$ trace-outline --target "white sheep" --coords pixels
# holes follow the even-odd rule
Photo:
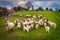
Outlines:
[[[43,19],[39,20],[39,24],[38,22],[39,25],[43,25],[44,23]]]
[[[49,26],[48,26],[45,27],[46,32],[48,32],[49,34],[50,28]]]
[[[23,30],[29,32],[29,27],[25,25],[24,24]]]
[[[34,25],[34,20],[30,20],[29,23],[31,25],[31,29],[33,29]]]
[[[37,18],[35,15],[32,17],[36,19]]]
[[[36,23],[36,28],[38,31],[39,26],[38,22],[36,20],[35,25]]]
[[[17,28],[20,29],[21,27],[21,23],[19,23],[21,22],[17,23]]]
[[[11,31],[13,28],[14,27],[14,23],[12,22],[8,22],[10,23],[6,23],[8,24],[6,28],[8,30],[6,31]]]
[[[31,17],[31,15],[26,15],[26,17]]]
[[[14,22],[17,27],[17,23],[19,23],[19,20],[17,18]]]
[[[49,21],[50,26],[54,28],[55,30],[57,25],[55,24],[57,23],[52,22]]]
[[[38,31],[39,25],[39,24],[36,24],[36,28]]]
[[[44,23],[44,26],[47,33],[48,31],[48,34],[50,30],[50,26],[49,28],[48,23]]]
[[[6,18],[5,23],[6,25],[10,22],[8,18]]]
[[[44,23],[44,27],[48,26],[47,25],[47,23]]]

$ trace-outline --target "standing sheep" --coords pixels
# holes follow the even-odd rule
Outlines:
[[[50,26],[54,28],[55,30],[57,25],[56,24],[56,23],[49,21]]]

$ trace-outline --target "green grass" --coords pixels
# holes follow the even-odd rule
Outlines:
[[[46,11],[19,11],[21,12],[17,12],[12,15],[20,15],[18,14],[26,15],[27,14],[34,15],[39,16],[37,15],[42,15],[49,19],[51,21],[56,23],[57,25],[57,29],[55,30],[52,28],[50,28],[50,32],[48,33],[46,33],[44,27],[40,27],[39,30],[36,30],[35,28],[31,31],[28,33],[23,31],[22,29],[18,30],[17,30],[15,26],[13,33],[12,31],[12,33],[8,33],[5,28],[6,26],[4,24],[5,17],[1,18],[0,19],[0,40],[60,40],[60,18],[58,19],[57,20],[56,16],[60,17],[60,12],[56,12]],[[14,17],[10,18],[10,21],[14,22],[15,19],[19,19],[20,21],[24,19],[25,18],[17,17]]]

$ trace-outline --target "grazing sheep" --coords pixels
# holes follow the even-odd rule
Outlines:
[[[40,25],[36,24],[36,28],[38,31],[39,26]]]
[[[24,25],[23,28],[23,30],[29,32],[29,27],[26,25]]]
[[[20,29],[21,27],[21,23],[19,23],[21,22],[17,23],[17,29]]]
[[[50,33],[49,32],[50,29],[48,21],[50,20],[46,19],[44,21],[44,25],[46,32]]]
[[[29,23],[27,26],[29,29],[30,31],[31,29],[31,27]]]
[[[14,22],[17,27],[17,23],[19,23],[19,20],[17,18]]]
[[[36,22],[36,28],[38,31],[39,26],[38,22]]]
[[[24,15],[19,15],[21,17]]]
[[[36,19],[37,18],[35,15],[32,17]]]
[[[8,22],[9,23],[10,22],[8,18],[6,18],[5,22],[6,26]]]
[[[13,27],[14,27],[14,23],[13,22],[9,22],[8,24],[7,22],[7,28],[6,26],[7,31],[12,31]]]
[[[27,20],[29,21],[27,22],[29,26],[30,24],[31,28],[32,29],[33,29],[35,21],[33,20],[35,19],[29,19],[31,20]]]
[[[34,20],[30,20],[31,29],[33,29],[35,21]]]
[[[43,25],[44,23],[43,19],[39,20],[39,24],[38,22],[39,25]]]
[[[50,20],[46,19],[44,21],[44,28],[46,26],[50,26],[49,21]]]
[[[56,24],[56,23],[51,22],[49,21],[50,26],[54,28],[55,30],[57,25]]]
[[[32,16],[30,15],[26,15],[27,16],[24,16],[28,18]]]
[[[47,25],[47,23],[44,23],[44,27],[48,26]]]
[[[45,26],[46,33],[47,31],[49,34],[50,28],[49,26]]]
[[[34,25],[35,24],[31,24],[31,29],[33,29]]]

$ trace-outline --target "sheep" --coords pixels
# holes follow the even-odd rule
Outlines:
[[[13,31],[12,30],[14,26],[14,23],[12,22],[8,22],[10,23],[6,23],[8,24],[6,28],[8,32],[9,31]]]
[[[38,22],[39,25],[43,25],[44,23],[43,19],[39,20],[39,24]]]
[[[33,29],[34,23],[33,19],[31,19],[29,18],[26,22],[26,24],[30,26],[31,29]]]
[[[26,24],[27,26],[26,22],[27,23],[25,19],[23,23],[22,21],[23,27],[23,31],[28,30]]]
[[[25,32],[25,29],[28,33],[30,29],[31,31],[30,20],[25,20],[23,23],[23,29]]]
[[[17,29],[20,29],[21,27],[21,23],[19,21],[17,24]]]
[[[38,31],[39,26],[38,22],[34,22],[36,23],[36,28]]]
[[[31,27],[29,23],[27,26],[30,31],[31,29]]]
[[[21,17],[24,15],[19,15]]]
[[[34,21],[32,20],[29,21],[29,22],[31,26],[31,29],[33,29],[34,25]]]
[[[21,28],[21,24],[17,18],[15,21],[16,22],[14,22],[17,27],[17,29],[20,29]]]
[[[26,25],[24,25],[23,28],[23,30],[29,32],[29,27]]]
[[[30,15],[26,15],[27,16],[24,16],[28,18],[32,16]]]
[[[48,32],[49,34],[50,28],[49,26],[48,26],[45,27],[46,32]]]
[[[49,34],[50,29],[49,25],[47,24],[49,23],[44,23],[44,27],[47,33],[48,32]]]
[[[9,23],[10,22],[8,18],[6,18],[5,22],[6,26],[8,22]]]
[[[44,27],[48,26],[47,25],[47,23],[44,23]]]
[[[17,27],[17,23],[19,23],[19,20],[17,18],[14,22]]]
[[[35,15],[32,17],[36,19],[37,18]]]
[[[57,25],[55,24],[57,23],[52,22],[49,21],[50,26],[54,28],[55,30]]]
[[[50,20],[46,19],[44,21],[44,27],[47,26],[51,25],[49,23],[49,21]]]

